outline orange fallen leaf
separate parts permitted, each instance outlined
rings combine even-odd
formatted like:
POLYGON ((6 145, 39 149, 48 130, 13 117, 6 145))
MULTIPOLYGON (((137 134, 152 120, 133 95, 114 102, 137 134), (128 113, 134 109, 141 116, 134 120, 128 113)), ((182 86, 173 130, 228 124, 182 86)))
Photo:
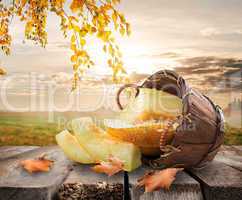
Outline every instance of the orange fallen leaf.
POLYGON ((44 158, 44 156, 42 156, 37 159, 30 159, 24 160, 20 162, 20 165, 23 166, 24 169, 31 173, 36 172, 45 172, 49 171, 54 161, 50 160, 44 158))
POLYGON ((111 156, 108 161, 109 162, 103 162, 105 161, 99 162, 101 163, 97 165, 93 167, 92 166, 92 170, 98 173, 105 173, 110 176, 111 176, 123 170, 123 166, 124 166, 123 162, 117 158, 111 156))
POLYGON ((150 192, 161 189, 169 189, 169 188, 174 180, 177 173, 178 172, 184 170, 180 168, 169 168, 159 171, 151 172, 147 174, 145 174, 142 178, 138 180, 138 186, 145 186, 145 192, 150 192))

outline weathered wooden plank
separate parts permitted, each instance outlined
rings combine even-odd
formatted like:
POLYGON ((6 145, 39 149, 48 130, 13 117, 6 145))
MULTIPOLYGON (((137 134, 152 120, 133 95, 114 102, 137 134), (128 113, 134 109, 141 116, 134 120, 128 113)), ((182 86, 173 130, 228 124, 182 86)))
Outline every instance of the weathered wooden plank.
POLYGON ((56 193, 58 189, 64 180, 67 176, 70 170, 70 161, 68 161, 62 152, 58 147, 42 147, 35 150, 26 152, 10 158, 0 161, 0 200, 9 200, 7 199, 16 200, 23 200, 21 199, 30 200, 50 200, 56 193), (31 174, 25 171, 19 164, 21 160, 36 158, 42 154, 46 154, 48 158, 54 161, 53 167, 49 172, 45 172, 35 173, 31 174))
POLYGON ((242 155, 242 145, 240 146, 233 145, 233 147, 237 149, 238 151, 239 149, 239 153, 240 151, 242 155))
POLYGON ((40 147, 36 146, 3 146, 1 147, 0 148, 0 160, 3 160, 20 154, 25 152, 33 150, 40 147))
POLYGON ((110 177, 105 174, 101 173, 97 173, 92 170, 91 167, 94 165, 86 165, 75 163, 73 163, 73 168, 72 170, 65 181, 65 183, 73 183, 80 182, 84 184, 88 184, 92 183, 96 184, 98 182, 105 182, 110 184, 123 183, 123 173, 121 172, 115 175, 111 176, 110 177))
POLYGON ((234 168, 242 171, 242 156, 238 155, 234 152, 230 151, 222 151, 224 152, 219 152, 216 156, 214 160, 217 161, 221 162, 225 164, 234 168))
POLYGON ((226 164, 234 168, 242 171, 242 151, 236 148, 239 146, 222 146, 222 147, 218 153, 215 158, 215 160, 226 164))
POLYGON ((136 184, 138 179, 143 176, 146 171, 149 170, 147 167, 141 167, 141 168, 129 174, 129 179, 131 186, 131 193, 132 199, 137 200, 141 199, 144 200, 157 200, 161 199, 178 200, 199 200, 203 199, 202 194, 200 187, 200 184, 194 179, 184 172, 179 172, 176 177, 176 179, 172 185, 169 190, 161 190, 150 193, 144 193, 144 189, 142 188, 137 187, 136 184))
POLYGON ((229 152, 233 152, 237 155, 238 155, 242 156, 242 146, 230 145, 225 145, 221 146, 221 147, 219 151, 220 152, 227 152, 225 151, 229 152))
POLYGON ((241 200, 242 198, 242 172, 224 164, 216 161, 213 161, 204 168, 200 170, 191 170, 190 172, 192 175, 194 177, 200 182, 203 189, 206 200, 226 200, 230 199, 237 200, 241 200))
POLYGON ((238 170, 242 171, 242 157, 233 156, 229 157, 228 157, 225 155, 217 155, 214 160, 225 164, 234 168, 238 170))
MULTIPOLYGON (((33 150, 33 147, 27 147, 25 153, 21 154, 24 150, 18 149, 15 146, 11 151, 11 147, 0 147, 0 153, 2 148, 9 154, 0 154, 6 157, 2 161, 0 155, 0 200, 5 199, 27 199, 51 199, 68 173, 69 162, 58 147, 46 147, 33 150), (49 173, 39 173, 30 175, 18 166, 19 161, 24 159, 37 157, 43 153, 47 153, 49 158, 56 160, 53 168, 49 173), (55 169, 56 171, 53 175, 51 171, 55 169), (58 165, 58 169, 54 168, 58 165), (61 162, 64 164, 57 164, 61 162)), ((108 178, 105 174, 97 174, 89 170, 91 166, 74 164, 73 170, 63 184, 59 193, 61 199, 95 199, 99 198, 104 199, 123 199, 123 177, 122 173, 108 178)), ((214 162, 200 171, 193 170, 191 173, 197 180, 201 181, 206 199, 241 199, 241 186, 237 184, 242 182, 242 178, 240 172, 227 166, 217 162, 219 173, 214 168, 214 162), (216 179, 221 176, 225 176, 223 180, 218 179, 217 183, 207 184, 201 177, 208 177, 212 179, 216 179), (198 175, 199 173, 206 174, 200 177, 198 175), (217 184, 221 181, 221 185, 217 184), (223 182, 228 184, 230 185, 223 184, 223 182)), ((130 173, 129 177, 131 185, 131 191, 133 199, 202 199, 202 197, 199 185, 196 181, 183 172, 177 175, 177 178, 169 191, 160 190, 156 192, 144 194, 141 189, 135 187, 137 179, 142 176, 147 168, 142 168, 130 173)), ((230 161, 226 160, 226 165, 232 165, 236 168, 234 162, 241 164, 240 149, 236 146, 223 146, 215 159, 217 160, 223 158, 230 159, 230 161)))
POLYGON ((96 173, 90 169, 91 165, 74 164, 73 170, 72 170, 62 186, 59 191, 59 199, 66 199, 70 200, 75 199, 101 199, 110 200, 108 199, 123 200, 123 173, 119 173, 110 177, 104 174, 96 173))

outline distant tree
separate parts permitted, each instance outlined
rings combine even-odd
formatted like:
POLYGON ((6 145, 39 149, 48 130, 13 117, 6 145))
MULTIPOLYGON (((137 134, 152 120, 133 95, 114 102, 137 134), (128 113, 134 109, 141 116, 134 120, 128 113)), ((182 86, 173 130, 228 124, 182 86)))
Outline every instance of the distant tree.
POLYGON ((25 23, 25 37, 27 40, 31 40, 45 48, 47 42, 47 38, 46 26, 48 18, 48 12, 54 12, 60 19, 60 28, 66 38, 70 33, 70 47, 73 53, 70 59, 73 64, 73 88, 75 88, 80 76, 83 74, 86 69, 94 65, 93 61, 86 49, 86 38, 92 34, 103 42, 103 51, 108 55, 107 64, 112 68, 114 81, 120 80, 122 74, 126 73, 123 66, 122 57, 119 47, 116 43, 112 30, 112 26, 117 31, 119 31, 122 36, 131 34, 130 25, 126 20, 123 14, 116 9, 116 5, 120 3, 120 0, 73 0, 69 1, 65 0, 14 0, 9 4, 2 0, 0 0, 0 45, 2 50, 6 55, 10 55, 10 49, 12 38, 9 32, 9 27, 14 16, 18 18, 25 23))

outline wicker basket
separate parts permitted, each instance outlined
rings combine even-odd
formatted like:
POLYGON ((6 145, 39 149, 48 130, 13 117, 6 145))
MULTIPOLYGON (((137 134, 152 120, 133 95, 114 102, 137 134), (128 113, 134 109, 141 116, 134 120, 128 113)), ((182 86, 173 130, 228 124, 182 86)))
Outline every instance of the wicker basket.
POLYGON ((120 95, 125 88, 130 87, 134 88, 136 91, 136 96, 139 96, 139 88, 150 88, 164 91, 177 96, 182 99, 183 107, 182 115, 176 120, 179 124, 175 132, 171 145, 166 145, 160 144, 160 157, 154 158, 144 157, 143 161, 154 168, 178 167, 191 168, 200 168, 206 165, 210 161, 212 161, 218 151, 219 148, 223 142, 224 136, 224 119, 223 114, 219 106, 215 105, 208 97, 191 88, 184 79, 173 71, 167 70, 163 70, 155 73, 147 78, 141 85, 127 84, 120 88, 117 94, 117 103, 120 109, 124 109, 120 101, 120 95))

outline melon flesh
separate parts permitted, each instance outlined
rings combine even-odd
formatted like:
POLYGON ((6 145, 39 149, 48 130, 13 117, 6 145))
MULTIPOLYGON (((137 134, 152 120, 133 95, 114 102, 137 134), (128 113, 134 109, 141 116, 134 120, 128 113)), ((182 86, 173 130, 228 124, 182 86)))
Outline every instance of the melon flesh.
MULTIPOLYGON (((141 151, 144 155, 155 156, 155 155, 159 155, 160 151, 160 142, 161 134, 163 134, 163 131, 166 125, 162 122, 152 121, 147 121, 142 123, 136 124, 131 124, 124 122, 126 121, 119 120, 107 119, 104 121, 105 127, 106 125, 106 130, 109 135, 123 141, 130 142, 140 147, 141 151)), ((166 141, 163 142, 167 144, 170 143, 172 139, 174 134, 175 126, 173 126, 168 129, 167 134, 166 141)))
POLYGON ((81 118, 72 120, 71 124, 72 126, 72 130, 74 134, 76 139, 86 152, 91 156, 95 163, 100 163, 100 161, 108 161, 108 158, 111 156, 115 157, 123 161, 124 165, 124 170, 129 171, 133 170, 141 165, 141 153, 139 148, 133 144, 123 141, 118 140, 115 138, 111 137, 104 131, 98 127, 94 124, 91 118, 81 118))
POLYGON ((173 119, 175 118, 182 113, 182 100, 178 97, 174 95, 169 94, 169 93, 154 89, 142 88, 140 88, 140 90, 139 95, 135 98, 133 97, 130 101, 130 102, 127 106, 123 111, 121 111, 119 118, 120 119, 127 121, 131 123, 141 123, 148 120, 156 120, 173 119))
POLYGON ((88 164, 89 163, 94 163, 94 161, 92 158, 83 148, 78 142, 77 140, 69 131, 65 130, 60 133, 56 135, 56 139, 57 143, 62 149, 67 157, 72 160, 76 162, 88 164))

